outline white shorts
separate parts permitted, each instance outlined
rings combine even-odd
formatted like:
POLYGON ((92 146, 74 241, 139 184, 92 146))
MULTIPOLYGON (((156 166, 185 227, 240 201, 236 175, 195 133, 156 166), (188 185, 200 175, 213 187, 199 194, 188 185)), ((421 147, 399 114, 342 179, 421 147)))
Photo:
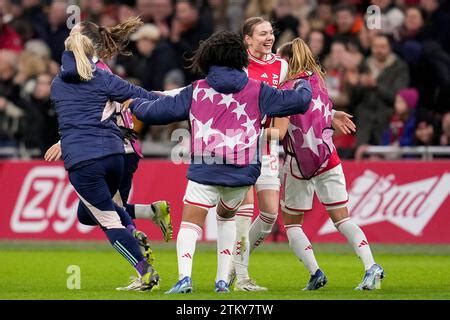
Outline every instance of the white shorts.
POLYGON ((312 209, 314 192, 316 193, 320 201, 328 210, 341 208, 346 206, 348 201, 348 196, 345 179, 341 164, 314 177, 309 180, 302 179, 295 158, 287 156, 283 169, 284 179, 283 183, 284 187, 284 198, 280 201, 283 212, 296 215, 301 214, 312 209))
POLYGON ((273 154, 269 155, 263 155, 261 161, 261 173, 255 184, 256 191, 258 192, 262 190, 272 190, 279 191, 280 187, 279 170, 279 159, 278 155, 273 154))
POLYGON ((209 209, 215 207, 219 202, 223 205, 225 209, 232 211, 235 210, 239 207, 246 196, 250 186, 236 187, 228 187, 212 185, 205 185, 189 180, 183 200, 185 204, 191 204, 208 210, 209 209))

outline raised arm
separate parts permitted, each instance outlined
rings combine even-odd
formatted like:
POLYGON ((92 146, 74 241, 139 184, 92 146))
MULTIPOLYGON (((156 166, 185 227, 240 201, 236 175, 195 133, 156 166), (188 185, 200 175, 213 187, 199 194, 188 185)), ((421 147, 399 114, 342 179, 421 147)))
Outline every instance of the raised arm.
POLYGON ((192 86, 190 85, 183 89, 180 93, 174 96, 162 96, 155 100, 150 100, 137 98, 132 101, 129 106, 130 110, 134 113, 137 118, 147 124, 162 125, 189 119, 189 115, 192 98, 192 86))
POLYGON ((106 82, 106 87, 108 91, 109 98, 114 101, 121 103, 131 98, 143 98, 149 100, 153 100, 158 99, 159 95, 155 93, 134 85, 111 73, 107 73, 106 82))
POLYGON ((302 114, 307 111, 312 97, 312 90, 310 84, 304 80, 299 80, 293 90, 279 90, 271 87, 265 84, 262 84, 260 96, 260 107, 262 114, 271 117, 282 117, 300 113, 302 114))

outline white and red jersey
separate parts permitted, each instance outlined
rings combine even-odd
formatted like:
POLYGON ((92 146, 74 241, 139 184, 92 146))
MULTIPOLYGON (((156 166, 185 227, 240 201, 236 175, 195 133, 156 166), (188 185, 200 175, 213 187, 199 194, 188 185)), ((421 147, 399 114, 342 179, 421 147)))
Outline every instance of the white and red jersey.
MULTIPOLYGON (((287 61, 283 59, 278 55, 272 54, 268 54, 264 60, 257 58, 251 54, 249 50, 247 50, 249 58, 249 64, 247 70, 248 78, 261 81, 273 87, 279 88, 282 83, 286 80, 288 72, 288 65, 287 61)), ((272 122, 271 118, 266 118, 262 121, 264 121, 263 125, 266 129, 272 126, 272 122)), ((270 154, 269 145, 267 144, 263 150, 264 154, 270 154)))
POLYGON ((248 51, 249 59, 249 63, 247 71, 249 78, 261 81, 273 87, 278 88, 282 82, 283 83, 287 76, 288 70, 288 63, 283 59, 279 56, 274 54, 269 54, 265 60, 262 60, 255 57, 248 51))

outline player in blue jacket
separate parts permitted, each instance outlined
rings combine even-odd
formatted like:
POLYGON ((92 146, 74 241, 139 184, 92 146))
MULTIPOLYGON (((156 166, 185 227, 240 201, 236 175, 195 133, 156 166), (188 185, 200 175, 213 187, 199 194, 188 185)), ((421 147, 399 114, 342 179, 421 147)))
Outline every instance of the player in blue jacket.
MULTIPOLYGON (((147 219, 158 225, 162 231, 165 242, 172 238, 172 225, 168 201, 158 201, 148 204, 129 204, 129 197, 133 177, 138 167, 139 161, 143 157, 139 143, 134 137, 132 116, 130 111, 121 112, 121 104, 110 100, 103 112, 116 113, 116 122, 124 133, 124 142, 125 154, 124 171, 118 192, 113 198, 114 202, 125 209, 132 219, 140 218, 147 219)), ((119 54, 127 54, 126 47, 130 34, 136 31, 143 23, 140 18, 132 17, 121 23, 111 28, 101 27, 91 21, 83 21, 73 27, 70 34, 78 32, 90 39, 93 43, 96 53, 92 60, 97 68, 112 72, 102 59, 109 59, 119 54)), ((139 240, 144 255, 150 263, 155 259, 146 234, 138 230, 135 235, 139 240)), ((86 206, 80 201, 77 212, 77 217, 81 224, 94 226, 98 224, 92 218, 86 206)), ((44 158, 48 161, 55 161, 61 159, 61 150, 60 141, 48 149, 44 158)), ((133 290, 140 287, 139 279, 135 279, 126 287, 116 288, 120 290, 133 290)))
POLYGON ((207 75, 206 79, 199 80, 186 87, 174 96, 167 96, 151 101, 145 98, 138 98, 126 103, 138 119, 147 123, 158 125, 189 119, 191 130, 191 161, 187 176, 189 181, 185 195, 182 221, 177 239, 177 250, 179 274, 179 281, 166 293, 187 293, 193 290, 191 276, 193 258, 197 239, 201 238, 202 228, 209 208, 217 205, 218 251, 218 266, 215 284, 215 292, 228 292, 227 278, 229 265, 231 261, 236 232, 234 214, 246 195, 250 186, 255 183, 260 173, 259 141, 263 119, 267 116, 275 116, 279 117, 306 112, 311 99, 311 89, 307 81, 299 82, 294 90, 280 91, 258 81, 249 79, 243 68, 248 66, 248 56, 242 40, 237 34, 225 31, 214 34, 201 44, 193 59, 193 70, 207 75))
POLYGON ((130 217, 124 210, 113 202, 112 198, 117 191, 121 182, 124 168, 124 149, 122 133, 114 119, 115 115, 104 112, 108 101, 122 102, 132 97, 140 97, 154 100, 158 95, 132 85, 107 71, 96 68, 91 59, 96 55, 92 40, 78 32, 70 35, 65 42, 66 50, 63 54, 61 71, 51 84, 51 97, 57 114, 61 141, 62 156, 70 181, 83 204, 87 207, 92 218, 103 230, 114 248, 135 268, 139 275, 140 286, 139 290, 151 290, 159 285, 159 276, 141 253, 138 241, 133 235, 136 230, 130 217))

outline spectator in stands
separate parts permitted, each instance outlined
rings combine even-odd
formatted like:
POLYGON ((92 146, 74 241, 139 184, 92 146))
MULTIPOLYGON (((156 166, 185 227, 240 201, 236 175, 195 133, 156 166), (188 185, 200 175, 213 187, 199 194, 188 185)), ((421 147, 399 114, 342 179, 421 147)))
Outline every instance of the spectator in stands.
MULTIPOLYGON (((21 125, 21 120, 24 114, 23 110, 12 103, 3 96, 0 95, 0 149, 4 147, 18 147, 18 143, 21 125)), ((0 158, 4 155, 0 152, 0 158)))
MULTIPOLYGON (((178 0, 176 6, 175 17, 172 22, 170 40, 174 44, 176 51, 181 63, 183 63, 183 58, 190 58, 198 47, 201 40, 204 40, 210 36, 213 30, 211 25, 208 25, 205 20, 201 18, 199 9, 196 4, 195 0, 178 0)), ((184 69, 186 81, 189 83, 198 78, 186 69, 184 69)))
POLYGON ((56 76, 60 70, 60 64, 55 61, 51 59, 51 54, 50 49, 43 40, 34 39, 36 40, 29 40, 25 45, 25 50, 43 59, 46 70, 48 72, 54 76, 56 76))
POLYGON ((417 89, 412 88, 406 88, 399 91, 395 97, 394 112, 390 119, 389 123, 383 134, 382 141, 382 145, 401 146, 412 146, 414 141, 415 127, 416 118, 415 113, 419 97, 417 89))
MULTIPOLYGON (((43 39, 42 38, 44 34, 45 36, 48 17, 44 12, 44 6, 43 1, 35 0, 21 0, 22 14, 16 18, 20 21, 19 24, 22 24, 23 28, 27 29, 31 28, 33 36, 43 39)), ((29 36, 26 36, 22 39, 25 41, 29 40, 29 36)), ((19 30, 19 28, 16 29, 19 30)))
POLYGON ((58 129, 58 125, 55 111, 50 99, 50 88, 53 75, 43 72, 37 76, 32 93, 27 99, 25 118, 24 142, 26 147, 30 149, 37 149, 39 155, 43 155, 47 149, 59 140, 58 129))
POLYGON ((351 99, 350 84, 355 83, 358 78, 358 67, 363 58, 362 54, 357 52, 351 52, 347 49, 347 45, 341 41, 334 41, 332 44, 330 53, 323 63, 326 71, 325 81, 327 86, 329 95, 336 109, 345 111, 349 111, 350 97, 351 99), (349 82, 350 77, 353 82, 349 82))
POLYGON ((292 13, 302 24, 305 19, 306 21, 312 12, 313 12, 317 5, 317 1, 313 0, 290 0, 291 5, 292 9, 292 13))
POLYGON ((332 28, 333 22, 334 24, 333 9, 330 1, 320 1, 314 11, 311 12, 308 19, 311 29, 316 29, 325 31, 329 28, 332 28))
POLYGON ((394 4, 393 0, 371 0, 371 4, 376 5, 380 8, 381 12, 381 28, 384 34, 392 34, 403 22, 405 16, 403 12, 394 4))
POLYGON ((450 146, 450 112, 447 112, 443 115, 441 123, 441 128, 442 132, 440 138, 440 145, 443 146, 450 146))
POLYGON ((216 32, 222 31, 230 29, 229 18, 228 12, 229 0, 207 0, 205 5, 203 7, 203 14, 205 15, 209 22, 213 27, 213 31, 216 32))
POLYGON ((133 7, 129 5, 124 3, 119 3, 117 9, 117 15, 118 23, 122 23, 129 19, 130 18, 136 16, 138 16, 137 10, 133 7))
POLYGON ((437 41, 427 38, 424 27, 424 16, 422 11, 417 7, 408 7, 405 12, 405 19, 404 23, 397 31, 394 35, 395 41, 394 46, 395 50, 408 64, 411 76, 411 85, 420 89, 421 105, 427 106, 429 110, 441 111, 446 110, 450 96, 448 92, 450 87, 450 55, 443 50, 441 46, 437 41))
POLYGON ((103 0, 81 0, 80 2, 80 6, 82 11, 81 15, 81 19, 82 21, 87 20, 97 24, 100 23, 100 17, 104 11, 105 9, 105 4, 103 0))
POLYGON ((321 64, 323 64, 326 55, 328 55, 330 48, 329 38, 324 31, 318 30, 312 30, 309 34, 307 38, 307 43, 311 50, 311 51, 321 64))
POLYGON ((144 23, 148 23, 152 22, 153 16, 153 9, 154 11, 153 4, 152 5, 153 0, 136 0, 136 5, 135 3, 136 10, 139 14, 139 16, 144 23))
POLYGON ((20 94, 21 88, 18 84, 14 82, 14 78, 17 72, 17 68, 18 58, 14 51, 8 50, 0 50, 0 96, 6 99, 8 103, 11 103, 18 107, 22 108, 23 104, 20 94))
POLYGON ((299 36, 300 26, 300 22, 292 13, 293 8, 291 4, 290 0, 277 0, 275 7, 271 14, 271 18, 270 21, 272 21, 274 26, 275 40, 274 48, 278 48, 283 44, 290 41, 299 36))
POLYGON ((9 25, 3 22, 3 15, 1 11, 0 12, 0 50, 3 49, 11 50, 16 52, 20 52, 23 48, 22 40, 17 32, 9 25))
POLYGON ((14 84, 21 86, 21 92, 22 96, 27 96, 31 93, 35 84, 35 78, 38 74, 43 73, 47 70, 48 66, 45 59, 27 50, 23 50, 19 57, 17 68, 17 72, 14 78, 14 84))
POLYGON ((446 52, 450 54, 450 17, 441 7, 442 0, 420 0, 420 7, 426 12, 425 29, 425 36, 430 39, 437 41, 446 52))
POLYGON ((60 0, 53 0, 48 9, 47 16, 47 23, 43 32, 43 34, 39 34, 40 38, 44 40, 51 49, 51 54, 52 60, 57 61, 61 61, 61 56, 64 49, 64 40, 69 36, 70 30, 67 26, 67 20, 68 14, 66 13, 67 5, 66 1, 60 0))
POLYGON ((174 50, 167 41, 160 39, 160 33, 158 28, 152 24, 145 24, 138 29, 135 33, 130 36, 130 40, 135 41, 136 51, 132 56, 118 56, 117 63, 125 68, 128 77, 137 78, 145 89, 150 90, 162 91, 164 85, 163 81, 165 76, 170 70, 179 68, 178 59, 174 50))
POLYGON ((357 105, 354 113, 356 117, 356 121, 358 129, 357 134, 357 145, 370 144, 379 145, 382 132, 392 113, 393 106, 396 93, 401 89, 407 87, 409 83, 409 73, 407 65, 396 55, 392 52, 389 38, 385 35, 378 35, 373 38, 371 49, 372 53, 363 63, 360 69, 361 75, 357 84, 353 86, 352 93, 352 99, 357 105))
POLYGON ((423 119, 419 120, 415 132, 415 139, 414 144, 417 146, 424 146, 437 145, 439 141, 438 140, 436 131, 437 125, 432 118, 427 116, 423 119))
POLYGON ((342 41, 347 42, 359 43, 359 37, 362 30, 364 26, 364 21, 361 16, 358 15, 355 7, 350 5, 344 4, 339 4, 334 8, 335 16, 335 23, 327 27, 326 32, 331 36, 342 41))
POLYGON ((170 38, 170 30, 172 22, 174 15, 174 7, 171 0, 152 0, 152 10, 150 22, 156 25, 160 31, 161 35, 161 38, 166 39, 170 38))
POLYGON ((250 0, 247 5, 246 8, 246 18, 253 17, 261 17, 265 19, 265 20, 269 20, 272 12, 274 9, 276 5, 276 0, 250 0))

